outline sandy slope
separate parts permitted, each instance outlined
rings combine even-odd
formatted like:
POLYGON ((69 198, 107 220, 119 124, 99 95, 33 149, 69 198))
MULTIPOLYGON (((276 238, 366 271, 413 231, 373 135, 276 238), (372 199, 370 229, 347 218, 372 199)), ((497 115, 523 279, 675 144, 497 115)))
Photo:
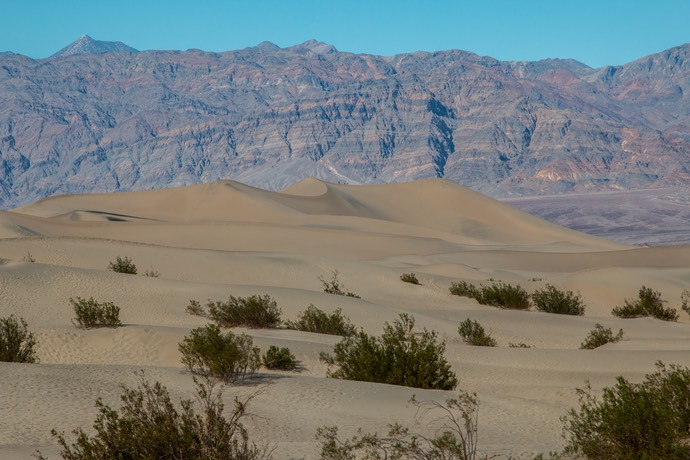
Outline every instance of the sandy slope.
MULTIPOLYGON (((436 330, 447 343, 447 357, 460 379, 460 388, 477 392, 480 399, 480 446, 483 451, 523 458, 562 447, 558 418, 577 402, 574 390, 588 378, 596 388, 613 383, 616 374, 638 379, 651 370, 656 360, 690 365, 690 329, 685 312, 677 324, 647 319, 621 320, 610 316, 610 308, 635 295, 642 284, 659 289, 672 304, 678 304, 681 291, 690 285, 690 246, 638 249, 580 234, 542 221, 447 181, 431 180, 396 185, 352 187, 307 180, 277 194, 230 182, 166 190, 104 195, 54 197, 0 216, 0 316, 23 316, 39 338, 40 365, 0 364, 0 458, 26 458, 35 448, 54 455, 57 449, 49 434, 52 427, 67 431, 77 426, 89 427, 96 413, 92 402, 99 396, 116 405, 120 383, 134 384, 138 368, 165 384, 176 397, 192 397, 192 381, 180 364, 177 345, 190 330, 206 321, 183 312, 189 300, 223 299, 230 295, 271 294, 278 302, 285 318, 293 318, 311 302, 326 311, 341 307, 355 324, 374 334, 401 312, 414 313, 418 326, 436 330), (502 311, 447 294, 450 282, 462 279, 483 283, 490 278, 521 284, 531 291, 549 283, 582 293, 589 307, 584 317, 565 317, 535 312, 502 311), (121 307, 124 328, 86 331, 73 327, 68 299, 77 296, 113 301, 121 307), (458 338, 457 324, 468 317, 480 321, 500 343, 494 349, 469 347, 458 338), (596 323, 625 330, 625 341, 593 351, 578 351, 579 344, 596 323), (151 267, 161 272, 161 278, 117 274, 104 270, 117 255, 129 255, 142 271, 151 267), (341 281, 363 299, 346 298, 322 293, 318 276, 327 276, 338 269, 341 281), (398 278, 402 272, 416 272, 423 286, 404 284, 398 278), (532 344, 530 349, 508 348, 510 342, 532 344), (30 252, 36 263, 21 261, 30 252)), ((350 435, 358 429, 384 431, 387 423, 399 421, 425 431, 426 425, 415 425, 414 410, 405 404, 412 394, 441 401, 455 393, 325 379, 325 368, 317 356, 338 341, 337 337, 283 330, 250 330, 258 346, 287 345, 304 365, 302 373, 262 373, 256 384, 225 389, 226 398, 263 389, 253 402, 253 437, 276 445, 275 458, 316 458, 318 448, 313 436, 318 426, 339 425, 350 435)))

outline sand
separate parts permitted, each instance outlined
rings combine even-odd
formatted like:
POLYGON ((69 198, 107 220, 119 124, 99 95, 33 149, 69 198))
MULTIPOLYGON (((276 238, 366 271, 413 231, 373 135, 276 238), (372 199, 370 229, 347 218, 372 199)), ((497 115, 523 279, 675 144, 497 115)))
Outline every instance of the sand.
MULTIPOLYGON (((99 397, 117 407, 121 384, 134 385, 138 369, 166 385, 175 398, 193 398, 193 381, 180 362, 178 343, 193 329, 208 320, 184 313, 189 300, 224 299, 231 295, 269 294, 276 299, 286 319, 293 319, 311 303, 329 312, 339 307, 357 326, 376 335, 402 312, 415 315, 418 328, 434 329, 447 344, 446 356, 460 380, 459 389, 476 393, 480 401, 479 451, 526 459, 564 446, 559 418, 578 402, 574 389, 589 379, 596 390, 614 383, 617 374, 638 381, 660 361, 690 365, 690 317, 683 311, 678 324, 646 319, 623 320, 610 315, 611 308, 634 296, 642 284, 660 290, 671 306, 679 307, 681 291, 690 286, 690 246, 640 248, 607 241, 553 225, 442 179, 383 186, 343 186, 310 179, 276 194, 229 181, 175 189, 102 195, 59 196, 0 215, 0 318, 12 314, 25 318, 38 340, 39 364, 0 363, 0 459, 28 458, 37 448, 56 459, 58 448, 50 434, 52 428, 67 432, 79 426, 89 430, 97 412, 93 402, 99 397), (588 307, 583 317, 499 310, 448 293, 452 281, 486 282, 492 278, 520 284, 530 292, 548 284, 581 293, 588 307), (83 330, 73 327, 69 297, 92 297, 120 305, 124 328, 83 330), (481 322, 499 343, 495 349, 464 345, 456 329, 466 317, 481 322), (626 331, 624 341, 591 351, 577 349, 595 323, 626 331), (159 270, 159 278, 114 273, 105 269, 118 255, 130 257, 140 270, 159 270), (361 299, 324 294, 318 276, 329 277, 335 269, 346 288, 360 295, 361 299), (405 272, 415 272, 422 285, 405 284, 398 278, 405 272), (533 348, 509 348, 509 343, 523 342, 533 348), (29 252, 36 262, 23 261, 29 252)), ((388 423, 400 422, 424 433, 428 426, 416 422, 408 398, 444 400, 458 393, 329 379, 318 356, 338 342, 339 337, 285 330, 237 330, 250 334, 263 350, 271 345, 288 346, 302 364, 301 372, 262 372, 252 383, 224 388, 225 400, 262 389, 250 406, 257 417, 249 422, 252 439, 275 446, 274 459, 319 457, 315 433, 318 427, 338 425, 346 436, 358 430, 385 432, 388 423)))

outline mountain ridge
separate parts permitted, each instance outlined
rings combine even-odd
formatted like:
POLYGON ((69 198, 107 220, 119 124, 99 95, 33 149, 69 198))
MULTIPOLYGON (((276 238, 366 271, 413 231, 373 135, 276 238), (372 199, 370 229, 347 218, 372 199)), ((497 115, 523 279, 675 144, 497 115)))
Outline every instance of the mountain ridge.
POLYGON ((53 194, 139 190, 232 179, 269 189, 279 189, 310 176, 333 182, 357 184, 398 182, 442 176, 494 197, 607 190, 623 190, 687 184, 690 179, 690 108, 689 45, 682 45, 620 66, 592 69, 577 61, 555 59, 507 62, 461 50, 407 53, 388 57, 337 51, 333 46, 313 40, 284 49, 267 42, 245 49, 215 53, 198 50, 175 51, 111 52, 41 60, 10 53, 0 57, 0 208, 16 207, 53 194))

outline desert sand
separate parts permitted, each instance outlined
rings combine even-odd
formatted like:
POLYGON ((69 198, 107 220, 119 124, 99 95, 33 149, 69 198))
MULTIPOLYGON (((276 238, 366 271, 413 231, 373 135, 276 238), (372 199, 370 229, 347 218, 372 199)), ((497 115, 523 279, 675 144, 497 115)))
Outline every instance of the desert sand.
MULTIPOLYGON (((56 459, 59 449, 49 433, 52 428, 68 432, 77 427, 90 428, 97 413, 94 402, 98 396, 117 408, 121 384, 136 385, 136 371, 143 369, 150 380, 160 380, 176 398, 194 398, 192 379, 181 364, 178 344, 190 330, 209 320, 184 313, 189 300, 226 299, 230 295, 271 294, 279 304, 285 319, 293 319, 311 303, 328 312, 340 307, 354 324, 375 335, 402 312, 414 315, 419 329, 434 329, 447 344, 446 355, 460 381, 458 389, 477 393, 479 400, 479 451, 523 459, 564 447, 559 418, 578 402, 575 390, 589 380, 596 390, 613 384, 618 374, 639 382, 658 360, 690 366, 690 318, 681 310, 679 322, 615 318, 609 312, 644 285, 660 290, 671 306, 679 307, 681 291, 690 286, 690 246, 638 248, 597 238, 553 225, 443 179, 394 185, 366 186, 334 185, 310 179, 280 192, 268 192, 230 181, 173 189, 112 194, 53 197, 10 212, 0 212, 0 318, 12 314, 25 318, 38 340, 39 364, 0 363, 0 459, 26 459, 37 449, 56 459), (449 295, 448 288, 453 281, 485 282, 491 278, 521 285, 531 292, 548 284, 581 293, 588 307, 584 317, 572 317, 529 311, 508 311, 480 305, 471 299, 449 295), (69 298, 77 296, 112 302, 121 307, 122 328, 85 330, 75 328, 69 298), (498 342, 496 349, 464 345, 456 329, 466 317, 480 322, 498 342), (623 341, 593 350, 577 349, 596 322, 626 333, 623 341), (118 256, 129 256, 141 271, 152 268, 160 272, 159 278, 114 273, 105 269, 118 256), (319 275, 328 278, 335 269, 346 288, 362 296, 358 299, 323 293, 319 275), (422 286, 401 283, 401 273, 415 272, 422 286), (523 342, 533 348, 509 348, 509 343, 523 342), (29 251, 36 262, 22 261, 29 251)), ((270 372, 262 369, 256 381, 223 389, 225 401, 263 389, 249 407, 257 417, 248 422, 253 440, 275 446, 274 459, 318 458, 317 427, 338 425, 345 436, 358 430, 385 432, 388 423, 399 422, 424 433, 428 426, 415 420, 409 397, 442 401, 458 393, 329 379, 318 353, 331 350, 340 337, 285 330, 238 330, 250 334, 263 351, 270 345, 287 346, 303 364, 302 372, 270 372)))

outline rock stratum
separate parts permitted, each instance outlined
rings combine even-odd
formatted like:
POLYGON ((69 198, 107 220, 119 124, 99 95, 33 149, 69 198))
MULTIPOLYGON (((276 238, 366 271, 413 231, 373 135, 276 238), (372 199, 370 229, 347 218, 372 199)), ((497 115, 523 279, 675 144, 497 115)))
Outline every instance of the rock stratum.
POLYGON ((178 186, 229 179, 277 190, 307 177, 354 184, 391 183, 433 177, 448 178, 486 194, 499 197, 598 190, 630 190, 687 184, 690 179, 690 44, 677 47, 624 65, 594 69, 576 61, 553 59, 535 62, 505 62, 464 51, 418 52, 387 57, 340 52, 328 44, 312 41, 283 49, 270 43, 235 51, 213 53, 196 50, 139 52, 118 42, 101 42, 84 37, 48 59, 38 60, 12 53, 0 54, 0 207, 8 209, 56 194, 121 191, 178 186))

